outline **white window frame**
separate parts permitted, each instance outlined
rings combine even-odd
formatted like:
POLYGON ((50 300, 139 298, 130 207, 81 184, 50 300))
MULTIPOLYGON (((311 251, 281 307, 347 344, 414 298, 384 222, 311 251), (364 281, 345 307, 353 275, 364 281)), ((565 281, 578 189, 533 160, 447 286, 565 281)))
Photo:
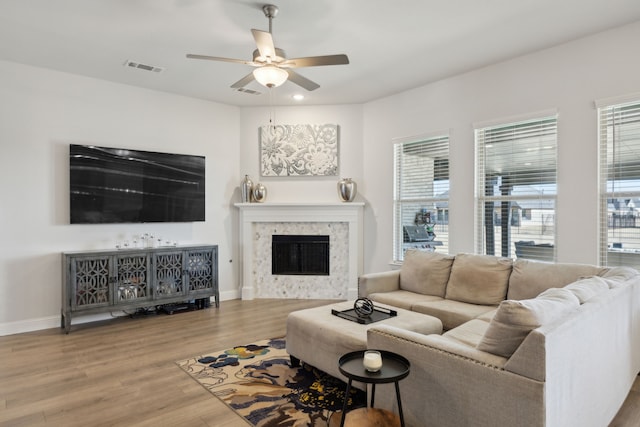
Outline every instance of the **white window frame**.
POLYGON ((556 215, 557 203, 557 111, 548 111, 527 116, 474 125, 476 164, 476 190, 475 194, 476 228, 476 253, 510 257, 520 257, 538 260, 555 261, 557 249, 556 215), (532 189, 527 191, 521 183, 520 194, 513 194, 516 184, 505 185, 505 193, 496 195, 494 185, 502 185, 507 175, 496 174, 496 183, 492 183, 492 192, 487 195, 485 187, 491 178, 487 176, 487 162, 494 159, 497 161, 503 158, 490 151, 498 149, 494 144, 502 144, 511 151, 505 151, 504 160, 508 160, 506 167, 512 167, 520 161, 524 161, 537 150, 539 158, 532 157, 532 163, 540 162, 545 165, 544 171, 540 170, 539 177, 534 169, 527 170, 528 163, 523 163, 522 174, 528 171, 528 177, 512 178, 516 180, 530 179, 532 189), (536 225, 539 230, 538 234, 521 231, 518 226, 515 236, 512 231, 514 222, 519 224, 530 215, 530 211, 525 211, 524 204, 535 206, 539 212, 551 209, 547 216, 541 213, 536 225), (500 240, 494 237, 494 248, 487 250, 486 219, 488 203, 492 203, 490 229, 494 229, 495 236, 495 205, 499 204, 498 224, 500 240), (543 190, 532 191, 538 186, 543 186, 542 182, 553 182, 545 195, 543 190), (505 232, 502 231, 505 225, 510 228, 505 232))
POLYGON ((599 173, 599 264, 609 266, 628 266, 640 268, 640 234, 636 238, 634 230, 640 231, 640 214, 636 207, 627 202, 640 199, 640 179, 623 180, 617 177, 640 174, 640 166, 636 166, 640 160, 640 97, 640 93, 625 97, 596 102, 598 113, 599 173), (634 222, 638 225, 631 226, 634 222))
MULTIPOLYGON (((437 132, 437 133, 393 140, 394 146, 394 187, 393 210, 393 263, 402 263, 404 259, 404 252, 411 247, 428 251, 448 252, 449 183, 449 132, 437 132), (437 156, 437 161, 446 163, 447 184, 443 184, 446 188, 446 195, 441 190, 439 194, 418 194, 414 191, 403 191, 403 184, 407 179, 407 168, 403 168, 403 149, 412 146, 418 147, 420 144, 424 145, 424 153, 437 156), (430 213, 435 237, 432 242, 416 242, 412 244, 405 242, 403 225, 410 225, 408 216, 414 212, 403 212, 403 206, 418 205, 430 213), (447 207, 442 209, 438 205, 447 207), (436 216, 432 217, 435 211, 436 216)), ((420 174, 419 179, 425 179, 424 186, 431 192, 438 191, 438 186, 433 176, 429 177, 429 173, 435 173, 435 166, 427 160, 425 171, 432 170, 424 175, 420 174)))

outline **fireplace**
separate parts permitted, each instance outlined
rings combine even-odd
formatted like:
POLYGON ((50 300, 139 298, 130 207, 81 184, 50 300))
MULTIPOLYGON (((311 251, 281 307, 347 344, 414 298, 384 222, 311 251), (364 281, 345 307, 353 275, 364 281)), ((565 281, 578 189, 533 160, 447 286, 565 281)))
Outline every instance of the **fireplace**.
POLYGON ((268 298, 351 299, 357 298, 357 281, 363 267, 363 202, 342 203, 273 203, 237 203, 240 213, 239 221, 240 225, 241 299, 268 298), (310 274, 272 274, 273 235, 288 236, 328 236, 328 275, 310 274))
POLYGON ((327 276, 330 274, 329 235, 272 235, 272 275, 312 275, 327 276))

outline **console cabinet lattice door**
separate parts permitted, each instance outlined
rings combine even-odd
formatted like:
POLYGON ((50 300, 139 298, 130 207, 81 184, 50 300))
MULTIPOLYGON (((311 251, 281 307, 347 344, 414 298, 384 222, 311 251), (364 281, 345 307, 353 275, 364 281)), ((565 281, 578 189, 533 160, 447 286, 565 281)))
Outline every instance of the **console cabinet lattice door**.
POLYGON ((219 307, 218 268, 218 249, 216 245, 163 248, 63 253, 63 276, 61 326, 67 333, 70 331, 72 315, 133 310, 142 307, 153 307, 159 305, 193 300, 214 296, 216 307, 219 307))
MULTIPOLYGON (((189 293, 198 295, 201 294, 207 295, 214 291, 217 285, 212 279, 218 276, 217 269, 217 252, 209 250, 190 250, 185 253, 186 259, 185 263, 186 267, 186 273, 189 293)), ((220 305, 218 293, 214 292, 216 306, 220 305)))
POLYGON ((184 285, 185 274, 184 267, 184 251, 169 251, 169 252, 154 253, 154 257, 155 289, 155 299, 171 298, 177 296, 182 296, 186 295, 186 289, 184 285))
POLYGON ((113 299, 112 295, 111 278, 111 258, 108 256, 90 256, 76 258, 70 264, 70 278, 69 287, 70 305, 73 310, 88 309, 99 307, 103 307, 111 305, 113 299))
POLYGON ((114 304, 135 301, 147 301, 152 299, 149 275, 150 257, 148 253, 142 253, 140 254, 118 255, 115 257, 114 294, 115 299, 114 304))

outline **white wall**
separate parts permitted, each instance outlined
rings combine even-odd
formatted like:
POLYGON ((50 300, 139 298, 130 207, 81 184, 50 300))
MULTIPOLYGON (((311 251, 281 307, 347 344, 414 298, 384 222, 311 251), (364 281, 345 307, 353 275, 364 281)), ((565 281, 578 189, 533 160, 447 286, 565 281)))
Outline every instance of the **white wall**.
POLYGON ((219 277, 223 297, 238 297, 236 269, 230 261, 236 251, 237 221, 231 206, 236 201, 239 172, 239 108, 233 107, 6 62, 0 62, 0 213, 0 335, 28 330, 59 326, 60 320, 61 294, 61 251, 113 248, 117 239, 148 231, 182 243, 210 243, 219 245, 219 277), (68 147, 70 143, 91 144, 147 150, 202 155, 206 156, 206 221, 186 224, 69 225, 68 147))
POLYGON ((473 124, 542 111, 558 109, 558 169, 557 240, 558 262, 597 263, 597 235, 598 213, 597 184, 597 127, 594 100, 640 92, 640 57, 635 54, 640 36, 640 22, 427 85, 420 88, 366 104, 364 108, 364 176, 360 190, 370 203, 365 212, 365 272, 387 270, 392 257, 392 138, 450 130, 450 253, 474 252, 474 153, 473 124), (576 206, 580 206, 580 215, 576 215, 576 206))

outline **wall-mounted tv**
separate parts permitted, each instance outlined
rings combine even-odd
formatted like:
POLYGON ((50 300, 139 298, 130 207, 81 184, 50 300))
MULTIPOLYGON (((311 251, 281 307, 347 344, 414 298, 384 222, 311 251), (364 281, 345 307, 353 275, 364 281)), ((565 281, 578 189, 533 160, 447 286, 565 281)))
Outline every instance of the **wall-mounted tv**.
POLYGON ((205 220, 205 157, 201 156, 144 151, 127 149, 70 144, 70 224, 165 222, 188 222, 205 220))

